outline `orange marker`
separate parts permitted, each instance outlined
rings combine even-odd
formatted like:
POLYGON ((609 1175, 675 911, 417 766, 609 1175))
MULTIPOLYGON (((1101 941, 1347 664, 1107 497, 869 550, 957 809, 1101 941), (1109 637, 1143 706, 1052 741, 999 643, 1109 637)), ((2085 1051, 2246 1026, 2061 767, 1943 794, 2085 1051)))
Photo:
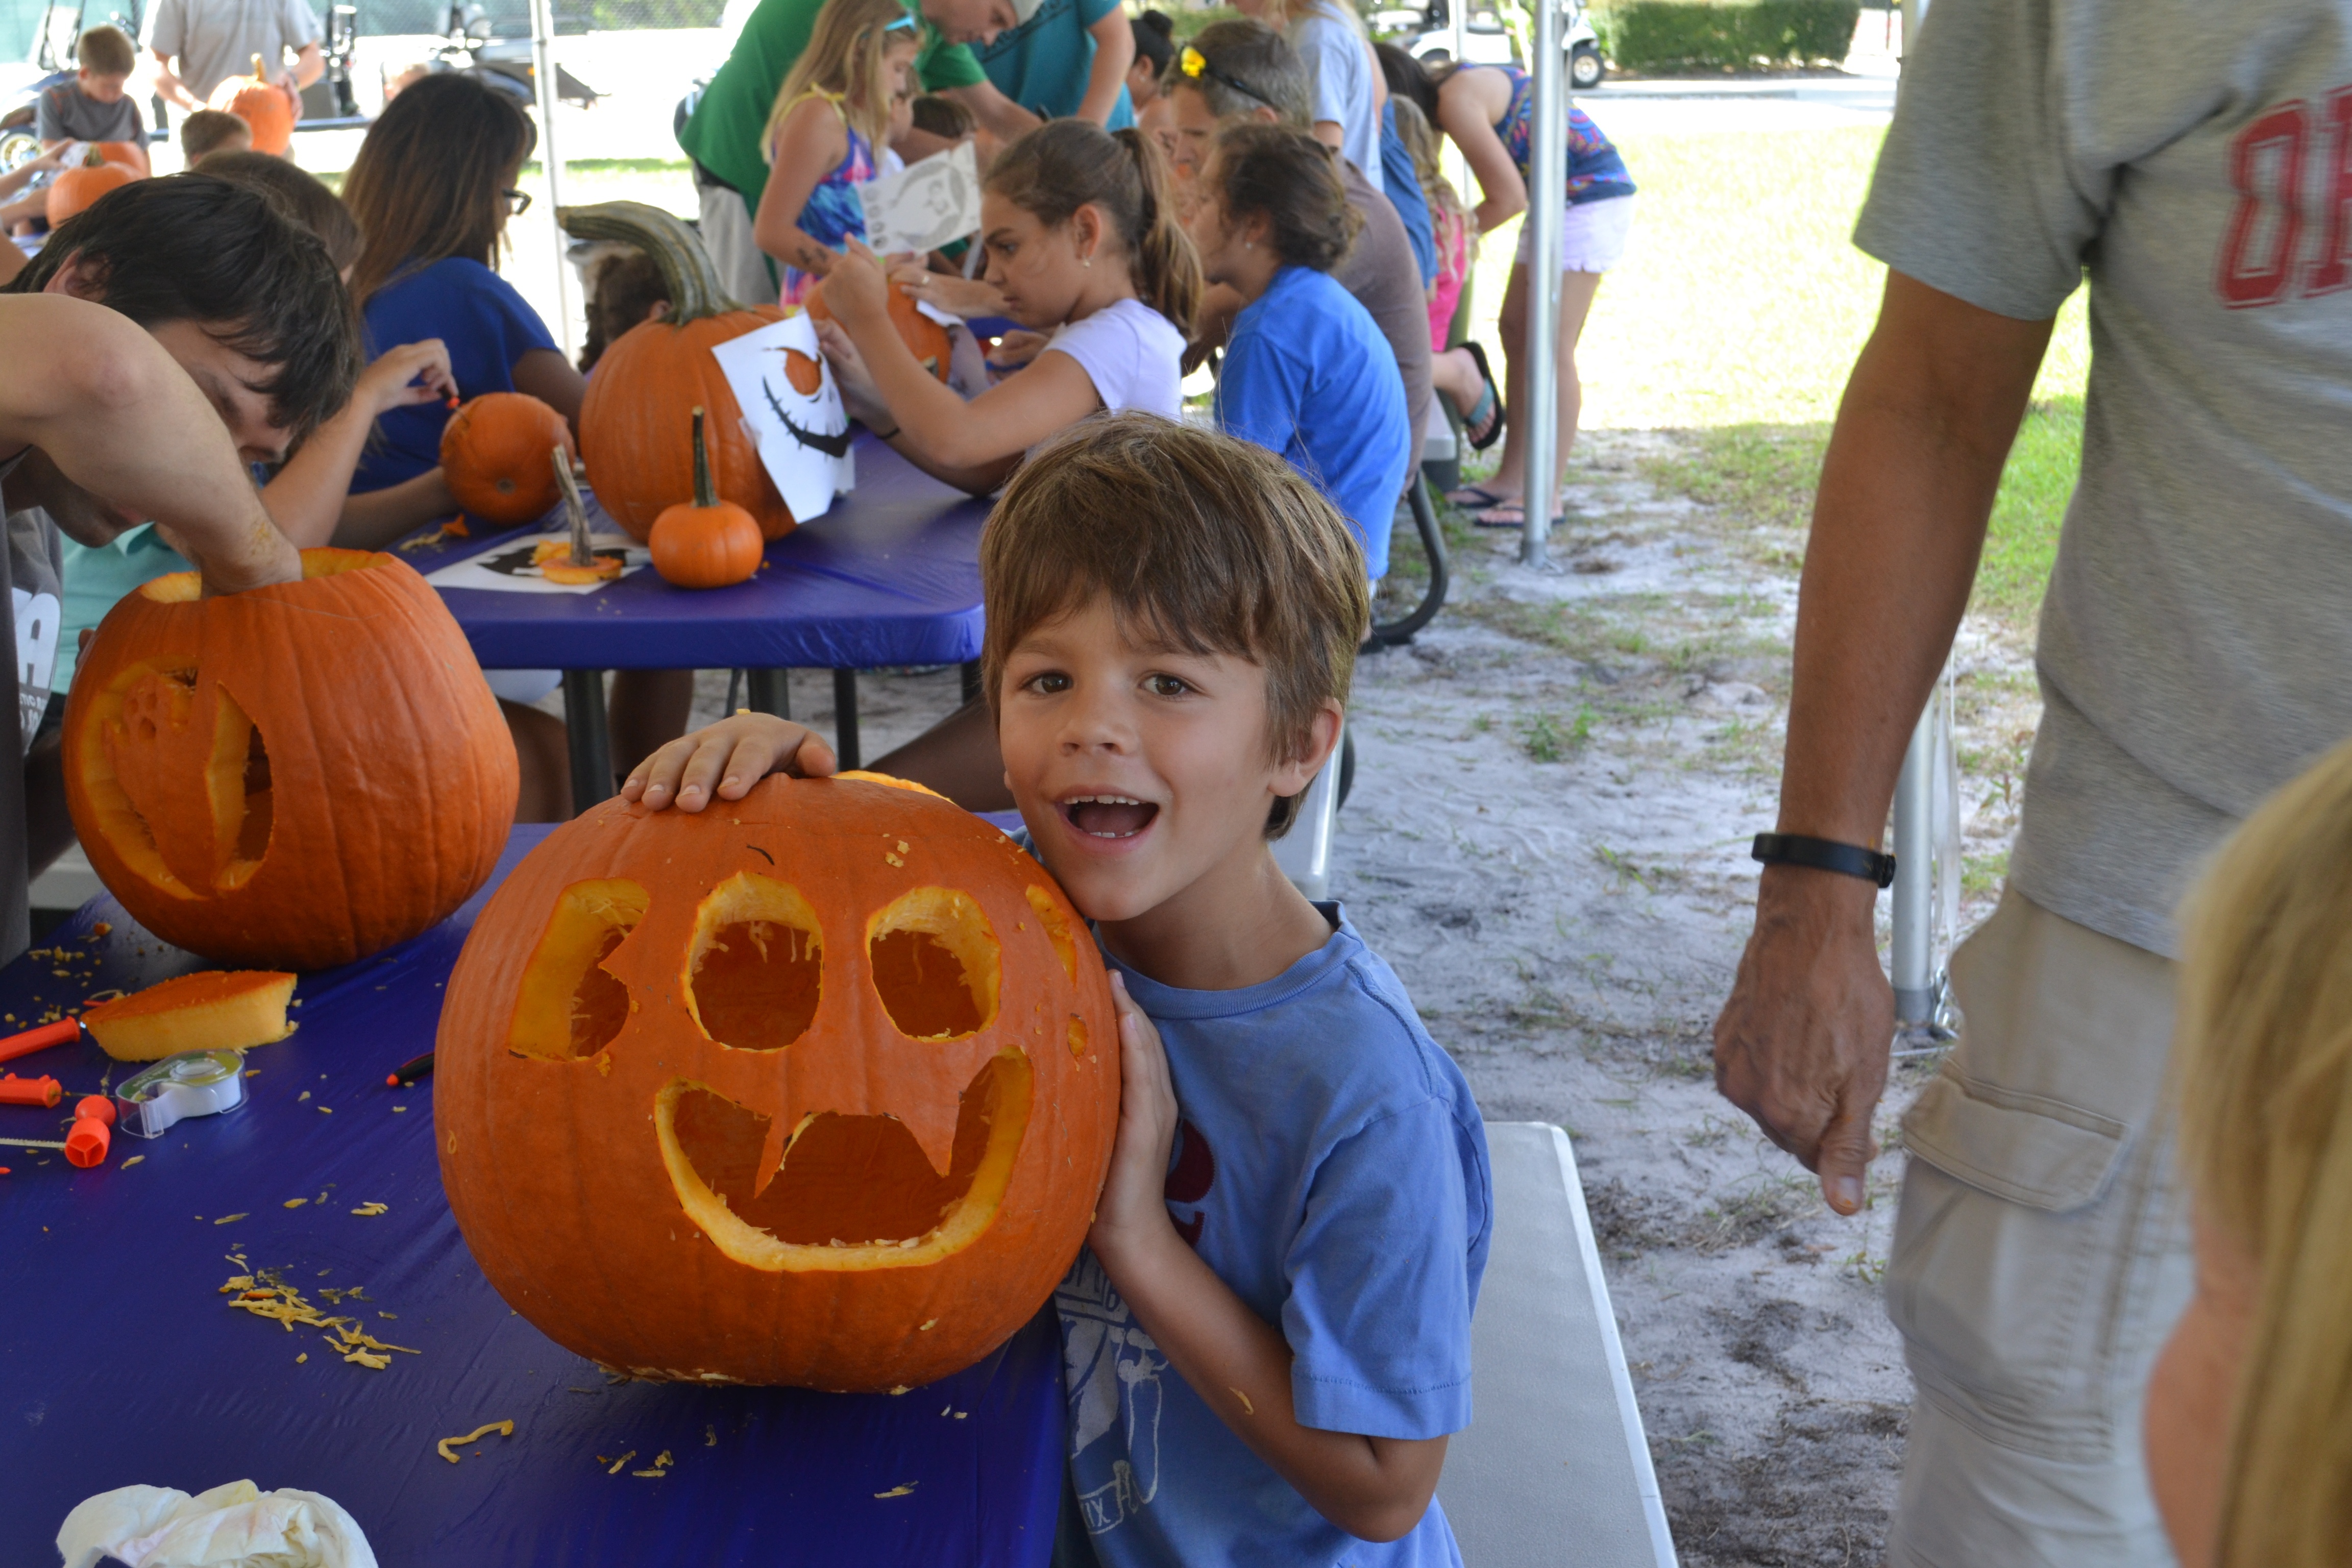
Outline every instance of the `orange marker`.
POLYGON ((23 1105, 45 1108, 56 1106, 61 1099, 62 1088, 58 1080, 52 1077, 26 1079, 9 1074, 0 1078, 0 1105, 23 1105))
POLYGON ((0 1062, 79 1039, 81 1025, 77 1017, 68 1016, 35 1028, 0 1038, 0 1062))

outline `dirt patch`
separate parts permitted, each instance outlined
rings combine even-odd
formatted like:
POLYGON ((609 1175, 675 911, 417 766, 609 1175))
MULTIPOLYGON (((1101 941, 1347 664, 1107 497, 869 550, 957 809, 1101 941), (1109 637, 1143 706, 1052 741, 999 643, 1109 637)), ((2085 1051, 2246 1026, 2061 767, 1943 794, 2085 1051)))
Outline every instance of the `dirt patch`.
MULTIPOLYGON (((1676 1542, 1688 1565, 1878 1563, 1883 1556, 1911 1388, 1879 1295, 1903 1156, 1885 1153, 1870 1173, 1871 1206, 1851 1220, 1829 1212, 1810 1178, 1713 1090, 1709 1036, 1751 921, 1756 871, 1746 847, 1774 812, 1804 510, 1703 504, 1659 479, 1687 471, 1693 444, 1670 433, 1588 432, 1571 475, 1573 511, 1547 573, 1518 566, 1515 536, 1454 529, 1455 590, 1446 613, 1412 646, 1361 663, 1352 721, 1360 753, 1354 794, 1339 819, 1336 889, 1368 938, 1397 968, 1434 1034, 1462 1062, 1489 1119, 1552 1121, 1570 1131, 1676 1542)), ((2037 717, 2027 645, 2017 628, 1971 621, 1957 658, 1970 870, 1968 920, 1984 913, 2006 861, 2024 743, 2037 717)), ((1880 1123, 1883 1141, 1933 1068, 1931 1058, 1898 1062, 1880 1123)))

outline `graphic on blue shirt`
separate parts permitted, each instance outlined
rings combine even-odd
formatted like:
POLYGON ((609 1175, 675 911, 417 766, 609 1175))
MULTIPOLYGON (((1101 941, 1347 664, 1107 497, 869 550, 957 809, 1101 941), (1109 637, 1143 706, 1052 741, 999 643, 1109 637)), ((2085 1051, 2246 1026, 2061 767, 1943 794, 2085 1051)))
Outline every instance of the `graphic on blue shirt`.
MULTIPOLYGON (((1470 1422, 1468 1330, 1490 1234, 1491 1183, 1479 1114, 1457 1068, 1427 1036, 1396 977, 1329 904, 1332 937, 1274 980, 1230 992, 1180 991, 1118 965, 1131 994, 1160 1028, 1181 1118, 1162 1190, 1172 1223, 1222 1281, 1291 1346, 1293 1407, 1305 1426, 1412 1440, 1455 1432, 1470 1422)), ((1370 1544, 1340 1531, 1248 1447, 1169 1363, 1089 1250, 1083 1250, 1055 1296, 1064 1344, 1072 1489, 1102 1568, 1196 1563, 1272 1568, 1344 1562, 1353 1568, 1460 1568, 1452 1532, 1437 1505, 1401 1541, 1370 1544)))

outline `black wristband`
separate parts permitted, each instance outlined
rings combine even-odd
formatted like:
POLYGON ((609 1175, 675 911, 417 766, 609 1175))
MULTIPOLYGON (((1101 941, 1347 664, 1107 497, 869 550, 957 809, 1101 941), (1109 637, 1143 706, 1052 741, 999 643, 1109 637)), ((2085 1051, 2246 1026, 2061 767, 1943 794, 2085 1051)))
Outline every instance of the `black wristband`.
POLYGON ((1756 835, 1751 848, 1751 858, 1767 865, 1786 864, 1846 875, 1874 883, 1880 889, 1890 887, 1896 875, 1895 857, 1845 843, 1796 835, 1763 833, 1756 835))

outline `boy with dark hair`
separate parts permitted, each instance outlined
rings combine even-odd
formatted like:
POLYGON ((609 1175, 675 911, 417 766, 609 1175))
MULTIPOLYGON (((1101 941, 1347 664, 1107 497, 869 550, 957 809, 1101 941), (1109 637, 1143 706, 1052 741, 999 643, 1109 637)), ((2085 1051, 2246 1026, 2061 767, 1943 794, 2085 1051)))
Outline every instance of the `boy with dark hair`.
MULTIPOLYGON (((1251 1562, 1457 1568, 1461 1559, 1434 1494, 1448 1435, 1469 1424, 1469 1323, 1490 1236, 1491 1183, 1481 1121, 1462 1074, 1423 1030, 1399 981, 1332 904, 1311 904, 1286 881, 1269 851, 1335 743, 1369 605, 1361 553, 1345 522, 1308 483, 1270 452, 1220 435, 1134 413, 1089 420, 1035 450, 1009 484, 982 537, 986 682, 1010 784, 1041 858, 1092 924, 1113 974, 1120 1015, 1122 1094, 1118 1136, 1087 1243, 1057 1293, 1071 1413, 1071 1484, 1055 1561, 1127 1566, 1251 1562)), ((797 724, 746 712, 666 747, 634 772, 623 794, 651 809, 738 798, 772 769, 816 777, 835 771, 830 748, 797 724)))
POLYGON ((195 175, 126 185, 58 228, 42 253, 0 293, 0 344, 13 371, 0 384, 0 488, 8 514, 0 563, 0 644, 15 650, 0 678, 0 712, 18 711, 23 767, 0 767, 0 962, 26 947, 28 879, 68 838, 54 730, 44 725, 56 647, 59 531, 95 544, 147 520, 170 530, 214 594, 296 579, 299 558, 274 524, 241 461, 272 460, 347 400, 360 360, 356 321, 323 248, 255 193, 195 175))
POLYGON ((187 115, 181 122, 179 135, 184 163, 194 171, 205 158, 216 153, 248 152, 252 146, 251 126, 240 116, 227 110, 203 109, 187 115))
POLYGON ((84 30, 76 45, 78 79, 48 89, 37 100, 35 130, 45 153, 72 142, 118 142, 138 145, 144 166, 144 125, 136 103, 127 91, 127 80, 135 64, 135 49, 128 36, 108 25, 84 30))

